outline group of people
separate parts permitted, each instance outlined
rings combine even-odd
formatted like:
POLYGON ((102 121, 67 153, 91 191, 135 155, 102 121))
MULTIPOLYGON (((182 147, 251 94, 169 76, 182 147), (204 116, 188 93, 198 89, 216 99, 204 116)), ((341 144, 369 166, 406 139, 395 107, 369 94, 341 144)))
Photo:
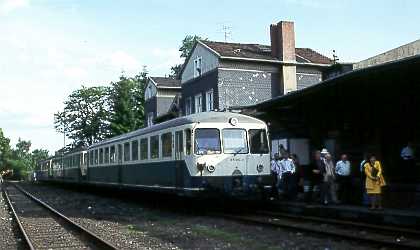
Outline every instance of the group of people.
MULTIPOLYGON (((352 167, 347 155, 343 153, 339 160, 335 163, 333 158, 326 148, 322 150, 314 152, 311 164, 304 166, 299 164, 299 160, 297 156, 286 151, 280 151, 282 154, 275 154, 271 164, 271 170, 274 177, 273 189, 276 195, 282 196, 285 200, 296 200, 299 188, 303 189, 303 198, 305 202, 319 202, 324 205, 343 203, 349 203, 353 192, 352 183, 352 167)), ((361 164, 364 192, 368 195, 371 205, 370 209, 382 209, 381 188, 386 184, 382 174, 382 168, 380 163, 374 155, 369 155, 361 164)))

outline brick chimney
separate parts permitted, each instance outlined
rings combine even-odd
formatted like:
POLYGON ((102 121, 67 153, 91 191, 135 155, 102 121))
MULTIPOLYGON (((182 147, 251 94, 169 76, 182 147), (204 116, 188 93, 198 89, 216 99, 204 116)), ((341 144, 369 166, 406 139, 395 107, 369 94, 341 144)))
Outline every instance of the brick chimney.
MULTIPOLYGON (((288 62, 296 62, 295 47, 295 42, 294 23, 286 21, 280 21, 279 23, 270 25, 270 29, 271 47, 271 55, 281 61, 288 62)), ((292 91, 297 90, 296 71, 296 65, 284 65, 284 64, 280 66, 279 73, 279 81, 280 87, 279 92, 280 95, 285 94, 292 91)))

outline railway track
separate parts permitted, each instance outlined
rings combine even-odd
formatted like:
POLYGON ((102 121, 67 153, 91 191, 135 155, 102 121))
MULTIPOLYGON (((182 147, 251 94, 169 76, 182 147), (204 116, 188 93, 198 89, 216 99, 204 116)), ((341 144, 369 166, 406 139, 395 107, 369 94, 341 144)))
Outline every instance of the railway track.
POLYGON ((218 213, 211 216, 217 216, 247 224, 278 228, 282 228, 299 232, 303 232, 327 237, 338 238, 364 243, 375 246, 396 249, 420 249, 420 231, 408 229, 403 229, 395 227, 375 225, 342 220, 318 218, 318 217, 299 216, 283 213, 263 211, 259 211, 251 213, 238 215, 234 214, 218 213))
POLYGON ((117 249, 113 245, 86 229, 80 226, 45 203, 32 195, 18 186, 13 184, 7 184, 3 189, 6 201, 10 208, 26 243, 29 249, 102 249, 106 250, 111 249, 117 249))

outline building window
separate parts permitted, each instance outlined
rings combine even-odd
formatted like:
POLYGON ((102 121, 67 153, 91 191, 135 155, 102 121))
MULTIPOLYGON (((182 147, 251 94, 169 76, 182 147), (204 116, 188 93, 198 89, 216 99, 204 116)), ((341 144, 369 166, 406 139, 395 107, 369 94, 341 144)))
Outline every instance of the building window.
POLYGON ((170 132, 161 135, 162 147, 162 156, 165 157, 172 157, 172 133, 170 132))
POLYGON ((153 120, 154 116, 153 112, 149 112, 151 113, 148 113, 147 118, 147 126, 152 126, 153 124, 153 120))
POLYGON ((196 95, 195 98, 195 113, 199 113, 202 112, 202 94, 198 94, 200 95, 196 95))
POLYGON ((144 138, 140 140, 140 156, 141 160, 145 160, 148 159, 148 139, 146 138, 144 138))
POLYGON ((211 91, 206 92, 206 111, 212 111, 214 109, 213 104, 213 99, 214 101, 213 94, 213 90, 209 90, 211 91))
POLYGON ((194 61, 194 77, 197 77, 201 75, 202 73, 202 57, 197 57, 194 61))
POLYGON ((185 109, 186 115, 190 115, 192 112, 192 111, 191 96, 190 98, 189 96, 186 100, 185 105, 185 109))
POLYGON ((132 147, 131 146, 132 159, 133 161, 137 161, 138 159, 138 140, 134 140, 136 141, 132 141, 131 145, 132 147))
POLYGON ((150 147, 151 153, 150 151, 151 157, 152 159, 156 159, 159 158, 159 136, 158 135, 150 137, 150 147))

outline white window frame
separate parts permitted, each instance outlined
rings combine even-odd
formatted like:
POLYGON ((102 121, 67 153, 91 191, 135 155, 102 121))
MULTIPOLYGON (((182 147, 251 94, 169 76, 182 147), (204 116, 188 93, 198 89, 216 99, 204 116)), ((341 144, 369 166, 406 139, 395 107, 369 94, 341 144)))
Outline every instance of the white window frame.
POLYGON ((193 98, 190 97, 186 98, 185 107, 185 109, 186 115, 190 115, 192 112, 192 99, 193 98))
POLYGON ((195 95, 195 100, 194 104, 195 108, 195 113, 199 113, 203 112, 202 103, 202 101, 203 97, 201 93, 197 95, 195 95))
POLYGON ((198 77, 202 75, 202 57, 200 56, 201 57, 197 57, 194 61, 194 77, 198 77))
POLYGON ((207 91, 206 94, 206 111, 212 111, 214 108, 214 93, 212 88, 211 90, 207 91))

